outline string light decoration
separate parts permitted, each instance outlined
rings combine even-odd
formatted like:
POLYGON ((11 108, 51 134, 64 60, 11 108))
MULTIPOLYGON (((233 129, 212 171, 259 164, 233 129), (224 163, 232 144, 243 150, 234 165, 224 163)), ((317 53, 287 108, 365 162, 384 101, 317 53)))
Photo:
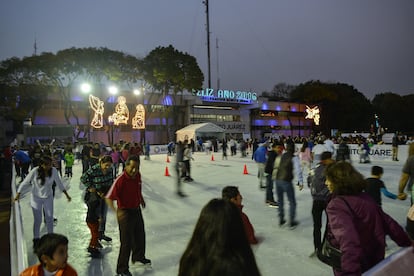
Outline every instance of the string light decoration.
POLYGON ((135 129, 145 129, 145 109, 143 105, 142 104, 138 104, 137 106, 136 104, 136 113, 134 117, 132 119, 132 128, 135 129))
POLYGON ((102 128, 103 126, 104 103, 104 102, 99 99, 99 98, 92 95, 89 95, 89 100, 90 108, 95 112, 91 122, 90 125, 94 128, 102 128))
POLYGON ((108 117, 108 120, 116 125, 123 124, 127 124, 129 117, 129 110, 126 103, 126 98, 123 96, 119 96, 117 99, 117 104, 115 107, 115 113, 114 113, 108 117))
POLYGON ((313 119, 315 125, 319 125, 320 117, 320 111, 318 106, 316 106, 312 108, 306 105, 306 110, 307 114, 305 118, 306 119, 313 119))

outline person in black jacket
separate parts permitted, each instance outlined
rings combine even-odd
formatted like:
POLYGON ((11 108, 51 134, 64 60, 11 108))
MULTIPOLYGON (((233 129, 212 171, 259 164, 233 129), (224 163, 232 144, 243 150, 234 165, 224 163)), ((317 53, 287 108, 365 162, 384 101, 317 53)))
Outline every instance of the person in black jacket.
POLYGON ((318 165, 313 171, 313 175, 311 175, 309 180, 308 185, 310 189, 313 200, 312 207, 313 229, 313 234, 314 250, 310 256, 311 257, 316 256, 316 252, 321 246, 321 237, 322 219, 322 215, 326 208, 329 197, 329 191, 325 183, 326 179, 324 174, 326 167, 335 161, 332 158, 332 152, 326 151, 321 154, 321 159, 318 165))
MULTIPOLYGON (((277 196, 279 205, 278 211, 279 213, 279 225, 283 226, 286 224, 284 208, 284 195, 285 193, 289 202, 289 225, 290 229, 294 229, 300 223, 295 220, 296 216, 296 201, 293 183, 292 182, 295 176, 296 177, 299 190, 303 190, 303 177, 298 156, 294 154, 295 152, 295 144, 289 140, 286 144, 286 150, 281 156, 277 156, 275 160, 271 178, 275 178, 277 196)), ((283 144, 276 147, 283 148, 283 144)))
POLYGON ((344 161, 351 162, 350 155, 350 150, 345 139, 341 139, 338 146, 336 157, 336 161, 344 161))
POLYGON ((266 181, 266 201, 265 199, 266 204, 270 207, 278 207, 278 202, 275 201, 274 198, 273 190, 274 182, 272 178, 272 174, 275 160, 278 154, 277 150, 279 144, 273 142, 272 146, 272 150, 268 152, 268 156, 265 167, 266 181))

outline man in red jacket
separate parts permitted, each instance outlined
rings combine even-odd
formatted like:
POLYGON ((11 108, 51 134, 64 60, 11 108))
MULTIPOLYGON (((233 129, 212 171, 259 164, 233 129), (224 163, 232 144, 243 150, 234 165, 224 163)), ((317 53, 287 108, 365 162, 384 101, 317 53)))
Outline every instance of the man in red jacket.
POLYGON ((231 202, 235 204, 240 210, 241 216, 245 230, 247 238, 250 244, 256 244, 259 242, 258 241, 254 234, 254 229, 247 216, 242 210, 243 206, 241 203, 243 198, 238 189, 238 187, 234 186, 226 186, 222 191, 222 198, 231 202))

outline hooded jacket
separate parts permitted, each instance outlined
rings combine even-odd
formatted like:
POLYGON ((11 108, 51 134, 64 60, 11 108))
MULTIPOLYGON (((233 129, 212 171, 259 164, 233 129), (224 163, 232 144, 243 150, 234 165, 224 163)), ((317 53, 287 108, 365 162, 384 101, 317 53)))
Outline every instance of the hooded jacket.
POLYGON ((333 246, 340 249, 342 253, 341 263, 342 271, 335 271, 335 275, 360 275, 384 259, 385 253, 385 237, 387 235, 400 246, 411 246, 411 241, 402 227, 393 219, 383 211, 369 195, 365 193, 355 195, 334 195, 327 205, 328 223, 327 238, 333 246), (344 200, 349 203, 350 209, 347 205, 344 200))

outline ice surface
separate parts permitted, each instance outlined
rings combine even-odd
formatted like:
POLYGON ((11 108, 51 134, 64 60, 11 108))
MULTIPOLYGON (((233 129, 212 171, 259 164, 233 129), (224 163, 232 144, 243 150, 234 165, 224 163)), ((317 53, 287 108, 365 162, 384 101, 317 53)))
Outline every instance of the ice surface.
MULTIPOLYGON (((180 199, 175 193, 175 184, 174 157, 170 157, 170 163, 166 162, 166 155, 152 155, 150 161, 141 160, 141 171, 143 179, 143 194, 148 207, 143 210, 147 240, 146 245, 147 249, 146 257, 152 260, 152 270, 130 264, 130 270, 133 275, 141 275, 168 276, 177 275, 179 260, 190 238, 201 209, 211 198, 220 197, 222 188, 227 185, 237 185, 243 197, 244 209, 255 229, 257 235, 264 240, 253 248, 260 271, 264 276, 283 275, 300 275, 315 276, 332 275, 331 269, 314 258, 308 258, 313 249, 312 235, 311 198, 309 189, 305 186, 303 191, 295 190, 297 202, 297 218, 300 224, 295 230, 283 229, 278 227, 277 209, 268 207, 264 204, 265 191, 260 190, 257 177, 257 167, 251 157, 229 156, 227 160, 222 160, 221 153, 213 153, 215 161, 211 161, 211 156, 204 153, 195 153, 192 165, 192 176, 195 181, 191 183, 183 183, 184 191, 190 196, 180 199), (243 175, 244 164, 246 163, 249 175, 243 175), (172 177, 164 176, 166 165, 172 177)), ((79 183, 81 164, 74 164, 74 175, 69 193, 72 197, 72 202, 68 203, 63 195, 55 199, 55 216, 59 219, 54 231, 65 235, 69 238, 69 263, 78 271, 79 275, 115 275, 119 246, 118 226, 113 212, 108 213, 106 234, 114 239, 112 243, 104 243, 103 259, 90 259, 86 250, 91 236, 85 222, 86 207, 82 200, 82 190, 79 183)), ((21 200, 23 216, 25 239, 27 243, 29 265, 38 261, 31 249, 33 236, 32 231, 33 219, 28 196, 21 200)), ((376 165, 383 166, 385 171, 383 179, 388 189, 395 194, 398 190, 398 182, 403 162, 377 161, 376 165)), ((383 209, 404 226, 410 200, 398 201, 383 197, 383 209)), ((353 163, 364 176, 369 176, 370 169, 373 164, 363 164, 353 163)), ((399 248, 391 241, 387 241, 388 246, 387 255, 395 251, 399 248)), ((42 224, 41 234, 46 233, 46 227, 42 224)))

